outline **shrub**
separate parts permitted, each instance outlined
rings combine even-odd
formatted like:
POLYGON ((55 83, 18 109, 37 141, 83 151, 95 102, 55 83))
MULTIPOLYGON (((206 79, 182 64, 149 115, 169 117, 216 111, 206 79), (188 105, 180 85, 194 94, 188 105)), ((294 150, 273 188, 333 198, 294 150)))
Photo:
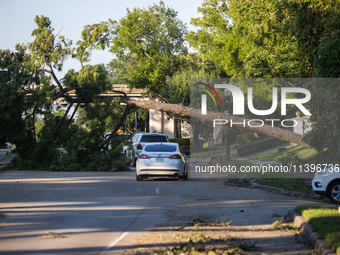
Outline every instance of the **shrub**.
POLYGON ((179 138, 175 139, 169 139, 168 138, 169 142, 177 143, 181 146, 190 146, 190 138, 179 138))
POLYGON ((303 164, 304 161, 298 156, 293 152, 288 152, 290 153, 286 153, 288 154, 279 158, 279 162, 280 162, 284 165, 298 165, 303 164))
POLYGON ((185 151, 190 151, 190 146, 184 146, 181 148, 185 151))
POLYGON ((236 148, 239 156, 243 156, 251 154, 265 150, 279 145, 285 144, 288 142, 275 138, 271 137, 267 137, 265 138, 256 140, 246 144, 240 146, 236 148))
POLYGON ((102 140, 93 141, 82 148, 76 148, 73 146, 66 146, 61 149, 55 149, 54 146, 53 141, 45 139, 41 140, 37 143, 31 145, 31 150, 26 153, 24 158, 21 153, 13 159, 10 166, 15 169, 26 170, 36 169, 40 170, 61 171, 122 171, 129 170, 128 163, 122 154, 122 139, 119 137, 114 137, 111 141, 112 150, 107 150, 107 148, 100 150, 99 147, 102 140))
POLYGON ((254 134, 254 132, 245 131, 243 132, 242 133, 235 136, 235 140, 237 143, 241 143, 245 141, 251 140, 255 140, 256 138, 254 134))

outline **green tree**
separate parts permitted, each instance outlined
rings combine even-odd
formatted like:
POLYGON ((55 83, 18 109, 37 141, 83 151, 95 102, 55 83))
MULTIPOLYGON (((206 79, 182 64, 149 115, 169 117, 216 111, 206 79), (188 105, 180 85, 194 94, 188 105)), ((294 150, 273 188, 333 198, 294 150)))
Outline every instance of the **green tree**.
POLYGON ((14 53, 7 50, 0 50, 0 126, 1 130, 0 135, 0 143, 8 140, 17 145, 19 149, 22 148, 23 143, 32 143, 34 138, 34 131, 32 127, 34 123, 34 116, 36 108, 33 106, 35 100, 44 99, 38 96, 41 92, 39 88, 34 89, 32 85, 40 83, 41 78, 40 74, 28 72, 24 60, 25 55, 23 51, 14 53), (31 94, 31 97, 27 97, 26 94, 31 94))
POLYGON ((314 72, 317 77, 322 78, 340 78, 340 34, 334 34, 329 37, 323 39, 321 43, 318 46, 316 50, 314 66, 314 72))
POLYGON ((159 94, 165 86, 166 79, 172 76, 176 69, 179 54, 187 51, 185 44, 185 40, 186 28, 182 21, 178 19, 176 10, 166 6, 162 0, 160 3, 150 6, 146 9, 136 8, 132 10, 127 10, 127 15, 118 22, 115 31, 116 35, 112 42, 111 52, 114 53, 119 62, 124 66, 129 78, 129 83, 132 87, 139 88, 147 88, 150 93, 159 94))
POLYGON ((339 98, 340 92, 339 79, 316 79, 309 88, 313 96, 312 113, 311 121, 313 122, 313 131, 306 136, 306 140, 321 153, 324 149, 328 149, 328 152, 340 158, 339 150, 340 148, 340 107, 339 98))
MULTIPOLYGON (((96 95, 112 88, 108 80, 108 73, 103 65, 87 65, 92 50, 103 49, 109 45, 112 38, 115 22, 111 20, 85 27, 82 33, 82 39, 76 43, 76 47, 72 47, 72 42, 61 36, 55 35, 49 18, 42 16, 36 16, 35 21, 37 28, 31 33, 34 38, 32 43, 17 45, 16 48, 18 52, 0 51, 0 107, 10 113, 0 114, 0 121, 5 127, 0 140, 5 137, 16 144, 18 156, 13 162, 19 168, 33 169, 72 170, 83 168, 91 170, 116 170, 124 168, 124 163, 121 157, 121 140, 115 139, 111 144, 113 149, 109 152, 104 148, 101 152, 99 145, 103 143, 102 135, 104 128, 100 125, 109 114, 115 123, 121 115, 121 110, 113 111, 107 108, 116 109, 117 100, 105 102, 105 107, 95 107, 100 113, 99 125, 89 131, 74 123, 73 118, 80 104, 98 104, 103 101, 96 95), (65 60, 69 57, 77 58, 82 66, 79 71, 69 70, 62 80, 58 80, 55 74, 55 70, 61 70, 65 60), (53 104, 59 102, 68 103, 67 109, 62 112, 53 113, 54 109, 53 104), (74 91, 78 97, 68 96, 70 91, 74 91), (66 154, 62 153, 58 148, 62 146, 66 154), (71 110, 73 105, 76 105, 73 115, 71 110), (39 114, 39 123, 35 123, 39 114), (35 131, 37 126, 39 132, 35 131)), ((88 116, 94 116, 92 108, 88 107, 88 116)))
MULTIPOLYGON (((200 98, 191 95, 195 92, 192 88, 196 88, 192 85, 197 81, 205 81, 210 78, 216 78, 216 72, 213 70, 209 72, 203 69, 199 62, 197 63, 193 63, 182 66, 181 70, 177 71, 172 77, 168 79, 167 83, 162 93, 162 97, 165 102, 189 107, 194 105, 200 102, 193 102, 191 98, 200 98)), ((195 121, 189 118, 190 117, 184 118, 177 114, 172 114, 167 112, 168 115, 178 120, 185 121, 192 124, 191 125, 194 136, 194 140, 193 141, 194 145, 193 149, 199 149, 199 141, 198 137, 199 133, 198 131, 203 129, 202 128, 203 123, 198 120, 195 121)))
POLYGON ((311 92, 313 96, 311 106, 313 127, 313 131, 307 135, 306 140, 320 152, 326 149, 334 156, 339 158, 340 131, 340 119, 339 121, 340 106, 338 98, 340 93, 338 82, 340 71, 340 53, 339 49, 340 43, 339 37, 340 21, 340 2, 331 0, 321 1, 316 0, 312 1, 282 1, 285 28, 285 32, 290 38, 294 38, 299 45, 299 49, 304 57, 303 62, 305 66, 305 71, 310 77, 323 78, 323 79, 315 79, 308 88, 311 92), (325 79, 326 78, 337 78, 335 79, 325 79))
POLYGON ((339 100, 340 90, 339 82, 340 70, 340 35, 333 35, 324 39, 319 45, 316 51, 316 59, 314 65, 314 72, 316 76, 323 79, 317 79, 310 87, 310 89, 313 94, 313 109, 312 122, 314 123, 313 130, 306 138, 312 146, 321 152, 325 148, 338 157, 340 157, 339 153, 340 149, 340 104, 339 100), (326 78, 334 78, 332 79, 325 79, 326 78))
POLYGON ((229 76, 242 78, 247 77, 261 77, 265 78, 278 77, 295 77, 300 75, 296 70, 300 70, 298 61, 299 57, 296 53, 296 44, 290 40, 287 35, 283 34, 283 24, 278 18, 278 5, 279 1, 266 1, 262 0, 248 1, 230 1, 218 0, 206 0, 198 10, 202 15, 202 17, 192 19, 190 23, 200 28, 195 32, 190 32, 187 37, 191 47, 198 49, 203 58, 213 60, 224 69, 229 76))
POLYGON ((106 68, 108 72, 109 79, 112 84, 129 84, 130 80, 130 75, 129 75, 132 71, 132 67, 129 61, 126 58, 126 61, 121 61, 115 58, 116 59, 112 59, 107 65, 106 68))
MULTIPOLYGON (((266 1, 262 0, 242 1, 206 0, 198 10, 203 17, 192 19, 191 23, 200 28, 195 32, 190 32, 187 37, 191 46, 198 50, 204 59, 210 59, 219 63, 229 76, 239 78, 247 77, 274 78, 335 77, 339 77, 338 39, 340 26, 340 2, 332 0, 321 1, 317 0, 276 0, 266 1)), ((314 130, 308 137, 311 144, 320 151, 324 148, 338 149, 339 140, 338 129, 338 111, 339 107, 336 98, 340 94, 333 81, 328 85, 322 82, 314 82, 307 86, 312 93, 314 102, 310 105, 313 114, 314 130), (325 102, 333 102, 326 105, 325 102)), ((254 97, 258 99, 257 109, 266 108, 269 102, 262 92, 269 89, 260 84, 254 89, 254 97)))
POLYGON ((199 18, 192 18, 190 23, 200 28, 196 32, 190 31, 186 37, 191 47, 192 47, 198 50, 202 59, 205 61, 210 60, 214 62, 217 66, 224 69, 223 59, 224 61, 225 56, 223 55, 231 51, 225 48, 228 46, 225 44, 227 36, 230 36, 230 23, 227 16, 227 1, 221 0, 223 1, 212 0, 214 1, 204 1, 201 7, 198 8, 198 12, 203 16, 199 18))
POLYGON ((221 64, 228 74, 233 77, 252 77, 275 78, 279 77, 292 78, 313 77, 313 66, 315 62, 316 50, 321 41, 339 31, 339 1, 329 0, 325 1, 315 0, 310 1, 298 0, 273 0, 269 1, 257 0, 238 1, 234 0, 227 1, 221 0, 206 0, 198 10, 203 16, 199 18, 192 18, 191 23, 200 28, 195 32, 190 32, 187 37, 191 46, 199 50, 204 59, 212 59, 221 64))
POLYGON ((307 1, 303 0, 287 0, 283 1, 279 1, 278 8, 278 20, 285 24, 281 33, 288 36, 289 39, 297 44, 300 58, 301 57, 300 61, 304 67, 301 72, 304 76, 300 75, 300 77, 314 77, 314 68, 315 60, 318 56, 317 52, 321 42, 334 34, 339 34, 340 22, 339 24, 340 14, 340 2, 335 0, 311 0, 307 1))

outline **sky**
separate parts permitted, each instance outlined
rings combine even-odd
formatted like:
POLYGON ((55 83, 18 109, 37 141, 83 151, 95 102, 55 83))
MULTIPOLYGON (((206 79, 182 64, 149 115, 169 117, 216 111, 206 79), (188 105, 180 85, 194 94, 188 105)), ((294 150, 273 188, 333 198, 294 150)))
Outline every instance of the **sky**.
MULTIPOLYGON (((159 2, 158 0, 60 0, 56 1, 42 0, 1 0, 0 31, 0 49, 6 49, 15 50, 15 45, 19 43, 27 43, 33 40, 31 33, 36 27, 34 20, 36 15, 43 15, 49 17, 56 32, 61 30, 60 34, 71 40, 75 43, 79 39, 84 26, 89 24, 98 23, 109 19, 118 21, 126 15, 126 8, 133 9, 133 7, 145 8, 159 2)), ((195 30, 194 26, 190 25, 190 18, 200 16, 197 12, 197 8, 202 5, 203 0, 164 0, 166 6, 172 6, 178 13, 178 17, 188 26, 188 30, 195 30)), ((107 64, 113 57, 111 53, 107 51, 96 51, 92 56, 90 64, 95 64, 102 63, 107 64)), ((64 71, 57 74, 58 78, 62 78, 65 73, 70 69, 80 70, 80 65, 76 60, 68 59, 64 66, 64 71)))

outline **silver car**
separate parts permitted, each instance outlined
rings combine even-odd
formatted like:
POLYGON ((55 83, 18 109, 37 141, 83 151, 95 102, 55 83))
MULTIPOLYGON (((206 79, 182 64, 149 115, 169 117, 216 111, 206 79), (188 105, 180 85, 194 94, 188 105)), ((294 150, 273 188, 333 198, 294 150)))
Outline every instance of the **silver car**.
POLYGON ((188 165, 186 155, 182 152, 177 143, 150 143, 145 145, 142 151, 139 155, 136 164, 136 180, 141 181, 146 178, 151 176, 166 177, 178 177, 178 181, 184 181, 188 176, 188 165))

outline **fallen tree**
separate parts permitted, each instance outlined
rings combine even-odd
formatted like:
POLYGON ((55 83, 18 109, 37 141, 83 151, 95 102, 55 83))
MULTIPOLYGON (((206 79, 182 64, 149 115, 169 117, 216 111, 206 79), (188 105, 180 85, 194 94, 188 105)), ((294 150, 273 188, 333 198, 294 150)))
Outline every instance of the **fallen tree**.
MULTIPOLYGON (((170 113, 202 122, 212 123, 213 119, 232 119, 237 122, 248 121, 237 117, 214 112, 210 112, 206 115, 201 115, 200 110, 190 108, 181 105, 131 99, 124 92, 117 90, 112 90, 107 71, 103 65, 88 65, 89 57, 93 49, 102 49, 109 46, 115 22, 111 21, 86 26, 82 34, 82 40, 76 43, 77 47, 72 47, 72 43, 61 36, 55 35, 49 19, 43 16, 35 18, 38 28, 31 33, 35 38, 33 42, 28 44, 17 45, 17 52, 0 51, 0 103, 4 111, 0 117, 3 131, 0 138, 9 139, 16 147, 17 155, 15 167, 19 169, 45 169, 62 171, 81 170, 115 171, 125 169, 127 163, 121 156, 121 149, 122 143, 118 137, 112 140, 118 129, 123 127, 130 110, 134 108, 153 109, 170 113), (56 76, 55 70, 62 70, 65 59, 72 56, 79 60, 81 67, 80 71, 69 70, 61 82, 56 76), (87 118, 95 124, 88 129, 73 120, 75 114, 79 107, 85 108, 87 118), (111 133, 111 137, 105 142, 103 138, 106 131, 105 120, 110 118, 111 123, 118 123, 111 133), (121 94, 121 100, 114 99, 103 95, 108 91, 121 94), (54 107, 60 101, 65 101, 68 105, 67 111, 63 111, 54 107), (126 103, 126 108, 123 114, 120 102, 126 103), (74 104, 75 108, 70 117, 67 116, 74 104), (110 147, 114 149, 108 150, 109 146, 104 146, 111 140, 110 147)), ((301 136, 285 130, 265 125, 260 128, 237 126, 242 129, 261 133, 310 148, 309 144, 303 141, 301 136)), ((156 93, 147 87, 143 86, 151 93, 156 93)), ((198 132, 194 131, 196 139, 198 132)), ((226 142, 226 149, 230 148, 226 142)))
MULTIPOLYGON (((126 97, 122 97, 122 102, 127 104, 127 109, 138 108, 151 109, 168 112, 184 117, 188 117, 196 119, 202 122, 208 122, 212 123, 214 119, 224 119, 230 121, 231 119, 235 122, 243 122, 244 120, 248 123, 249 119, 237 117, 237 116, 214 112, 209 112, 205 115, 202 115, 200 110, 180 105, 157 102, 153 100, 138 100, 129 98, 125 96, 126 97)), ((307 148, 312 148, 307 142, 303 141, 304 136, 287 130, 276 127, 272 127, 271 125, 264 124, 261 128, 246 126, 240 126, 234 127, 249 131, 261 133, 270 136, 289 142, 297 144, 303 146, 307 148)))

